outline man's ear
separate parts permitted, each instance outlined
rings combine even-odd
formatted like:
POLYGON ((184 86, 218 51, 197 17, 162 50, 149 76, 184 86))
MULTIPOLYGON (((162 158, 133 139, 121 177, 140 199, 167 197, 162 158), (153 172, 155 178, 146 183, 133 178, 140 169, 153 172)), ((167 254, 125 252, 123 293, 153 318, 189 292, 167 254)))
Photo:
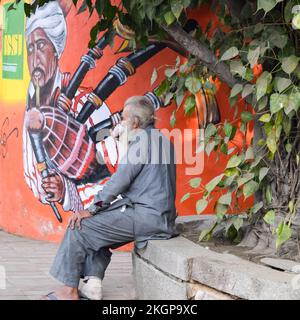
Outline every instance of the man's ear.
POLYGON ((139 118, 135 116, 134 119, 132 126, 134 130, 135 129, 136 129, 140 127, 140 119, 139 118))

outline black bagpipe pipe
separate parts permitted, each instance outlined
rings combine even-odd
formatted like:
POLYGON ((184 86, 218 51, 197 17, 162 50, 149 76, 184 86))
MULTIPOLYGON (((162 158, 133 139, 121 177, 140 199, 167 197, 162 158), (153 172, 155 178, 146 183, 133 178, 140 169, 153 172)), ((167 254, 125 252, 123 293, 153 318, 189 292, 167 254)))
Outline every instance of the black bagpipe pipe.
POLYGON ((144 49, 141 49, 125 58, 120 58, 114 66, 110 69, 108 73, 105 77, 98 85, 95 89, 88 97, 88 101, 84 105, 76 120, 82 123, 85 123, 94 111, 101 107, 103 103, 116 89, 124 84, 127 80, 128 76, 132 76, 136 71, 136 69, 147 61, 156 54, 166 47, 165 44, 152 44, 148 46, 144 49))
MULTIPOLYGON (((45 151, 43 147, 42 137, 42 133, 39 131, 34 131, 30 130, 29 135, 32 147, 36 158, 38 169, 44 179, 45 178, 51 176, 51 175, 48 169, 46 161, 46 156, 45 151)), ((59 222, 63 221, 61 216, 54 202, 49 201, 49 205, 50 205, 55 215, 59 222)), ((53 193, 49 193, 48 195, 47 193, 47 198, 53 197, 53 193)))
MULTIPOLYGON (((114 66, 110 69, 108 73, 105 77, 98 85, 95 89, 88 97, 88 101, 83 105, 82 109, 79 114, 76 118, 76 120, 82 123, 85 123, 94 111, 101 107, 104 101, 120 86, 126 83, 128 76, 132 76, 136 71, 136 69, 146 62, 152 57, 165 48, 168 47, 168 42, 157 42, 152 44, 151 44, 144 48, 140 49, 126 57, 120 58, 114 66)), ((184 27, 185 32, 190 32, 196 28, 198 24, 193 20, 189 20, 184 27)), ((180 47, 178 52, 182 53, 182 49, 180 47)), ((173 45, 171 49, 176 50, 173 45)))
POLYGON ((110 33, 113 32, 113 36, 117 35, 121 37, 122 39, 129 40, 134 38, 134 32, 126 26, 121 24, 120 20, 116 19, 114 22, 114 29, 106 31, 102 37, 98 41, 94 47, 90 49, 86 54, 81 57, 81 62, 79 66, 73 75, 65 91, 61 93, 57 102, 57 106, 63 109, 64 111, 69 112, 72 105, 72 101, 78 89, 89 70, 90 70, 96 67, 96 61, 103 57, 103 50, 109 45, 110 33))
POLYGON ((79 87, 89 70, 90 70, 96 67, 96 60, 100 59, 103 55, 103 51, 109 43, 109 31, 107 31, 98 41, 94 47, 90 49, 87 53, 81 57, 81 62, 79 66, 72 77, 65 91, 61 93, 57 102, 57 106, 68 112, 72 104, 72 100, 74 97, 79 87))

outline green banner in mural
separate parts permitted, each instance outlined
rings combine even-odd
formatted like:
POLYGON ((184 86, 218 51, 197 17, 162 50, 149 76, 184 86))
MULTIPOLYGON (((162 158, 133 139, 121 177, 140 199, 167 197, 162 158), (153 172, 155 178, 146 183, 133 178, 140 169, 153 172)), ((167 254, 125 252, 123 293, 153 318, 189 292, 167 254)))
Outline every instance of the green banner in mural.
POLYGON ((4 13, 3 22, 3 33, 2 56, 2 78, 7 79, 23 79, 23 72, 24 50, 24 23, 25 19, 24 10, 24 5, 22 1, 18 5, 14 5, 14 9, 8 10, 12 3, 5 4, 3 7, 3 15, 4 13))

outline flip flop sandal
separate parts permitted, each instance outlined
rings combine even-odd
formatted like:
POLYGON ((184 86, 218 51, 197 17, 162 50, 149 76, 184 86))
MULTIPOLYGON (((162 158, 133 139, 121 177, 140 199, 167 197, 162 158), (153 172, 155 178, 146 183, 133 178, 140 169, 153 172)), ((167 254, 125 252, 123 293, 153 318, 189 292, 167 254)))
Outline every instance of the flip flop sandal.
POLYGON ((50 298, 47 300, 61 300, 59 299, 58 299, 56 295, 55 296, 55 292, 51 292, 49 293, 44 297, 50 298))

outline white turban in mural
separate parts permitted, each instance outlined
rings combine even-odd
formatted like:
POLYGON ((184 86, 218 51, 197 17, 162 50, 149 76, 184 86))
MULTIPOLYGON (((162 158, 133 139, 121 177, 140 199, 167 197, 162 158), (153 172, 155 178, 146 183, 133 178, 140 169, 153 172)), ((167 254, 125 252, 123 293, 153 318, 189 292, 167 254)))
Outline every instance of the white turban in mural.
POLYGON ((26 22, 26 37, 36 29, 39 28, 43 29, 49 39, 53 43, 59 58, 64 50, 66 43, 67 32, 67 28, 65 18, 62 9, 57 1, 52 1, 42 6, 37 8, 36 12, 29 17, 26 22))

